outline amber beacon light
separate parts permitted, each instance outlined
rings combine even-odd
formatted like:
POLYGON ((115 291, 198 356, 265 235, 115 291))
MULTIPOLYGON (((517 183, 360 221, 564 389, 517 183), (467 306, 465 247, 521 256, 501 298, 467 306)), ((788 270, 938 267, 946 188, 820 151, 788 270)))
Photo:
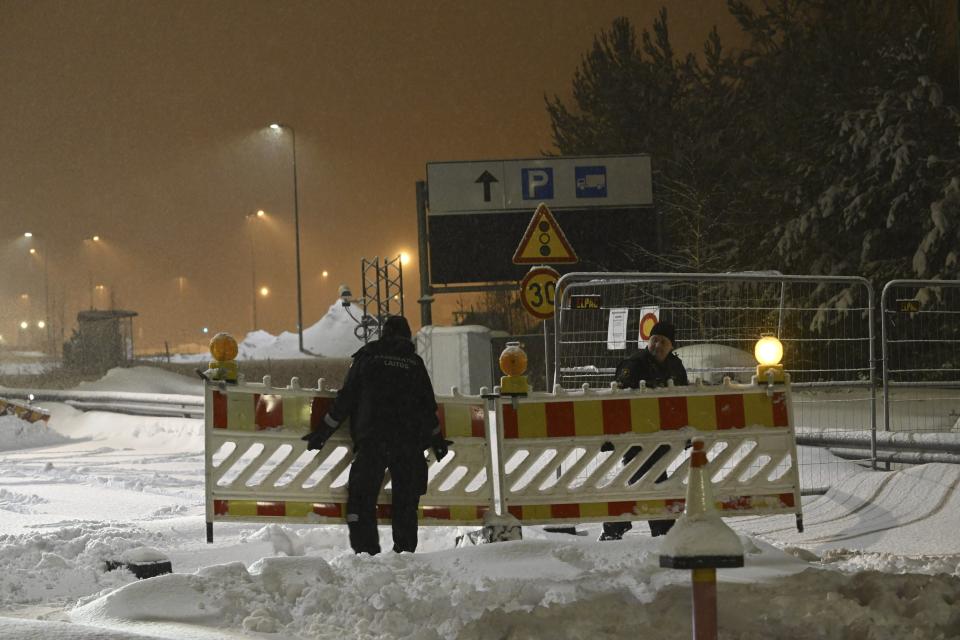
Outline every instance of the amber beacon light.
POLYGON ((783 355, 783 346, 779 339, 769 335, 761 337, 755 345, 754 354, 758 363, 757 370, 757 376, 758 380, 771 377, 776 381, 782 381, 784 376, 783 366, 781 362, 783 355))
POLYGON ((211 379, 229 382, 236 382, 238 377, 238 368, 236 360, 238 353, 238 345, 234 337, 228 333, 219 332, 210 341, 209 348, 212 358, 208 369, 211 379))
POLYGON ((499 356, 499 366, 505 375, 501 377, 500 386, 500 393, 506 395, 526 395, 530 389, 527 378, 524 374, 527 368, 528 357, 519 342, 509 342, 499 356))

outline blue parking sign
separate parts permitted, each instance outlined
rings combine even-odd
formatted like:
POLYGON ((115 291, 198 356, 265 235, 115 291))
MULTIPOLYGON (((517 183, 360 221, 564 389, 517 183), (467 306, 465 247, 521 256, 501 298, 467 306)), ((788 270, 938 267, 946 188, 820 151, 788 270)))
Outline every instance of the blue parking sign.
POLYGON ((576 194, 576 198, 603 198, 607 197, 607 178, 605 166, 575 166, 576 194))
POLYGON ((550 167, 539 167, 535 168, 525 168, 521 169, 521 180, 522 196, 524 200, 546 200, 553 199, 554 195, 553 176, 553 169, 550 167))

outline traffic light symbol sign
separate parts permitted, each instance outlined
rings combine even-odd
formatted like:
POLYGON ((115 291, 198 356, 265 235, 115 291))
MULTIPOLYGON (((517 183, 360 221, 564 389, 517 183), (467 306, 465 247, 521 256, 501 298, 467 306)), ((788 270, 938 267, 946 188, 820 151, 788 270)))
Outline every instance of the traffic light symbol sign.
POLYGON ((574 263, 579 262, 578 258, 557 222, 545 204, 541 203, 538 207, 513 257, 513 264, 529 264, 574 263))

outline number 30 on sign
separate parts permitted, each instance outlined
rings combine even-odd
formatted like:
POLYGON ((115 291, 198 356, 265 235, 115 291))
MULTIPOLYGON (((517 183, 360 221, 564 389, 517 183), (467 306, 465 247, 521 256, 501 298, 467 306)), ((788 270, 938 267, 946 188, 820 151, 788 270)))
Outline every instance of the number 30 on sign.
POLYGON ((533 267, 526 275, 521 282, 521 301, 523 305, 530 314, 539 319, 549 319, 554 315, 556 282, 559 278, 559 273, 550 267, 542 266, 533 267))

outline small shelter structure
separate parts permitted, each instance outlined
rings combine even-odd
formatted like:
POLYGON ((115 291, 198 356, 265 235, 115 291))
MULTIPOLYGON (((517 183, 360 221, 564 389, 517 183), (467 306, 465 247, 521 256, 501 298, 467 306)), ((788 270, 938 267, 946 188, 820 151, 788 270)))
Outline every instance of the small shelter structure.
POLYGON ((132 319, 139 314, 133 311, 113 309, 109 310, 90 310, 78 312, 78 329, 64 347, 64 366, 92 373, 103 373, 114 367, 127 365, 133 359, 134 351, 132 319))

